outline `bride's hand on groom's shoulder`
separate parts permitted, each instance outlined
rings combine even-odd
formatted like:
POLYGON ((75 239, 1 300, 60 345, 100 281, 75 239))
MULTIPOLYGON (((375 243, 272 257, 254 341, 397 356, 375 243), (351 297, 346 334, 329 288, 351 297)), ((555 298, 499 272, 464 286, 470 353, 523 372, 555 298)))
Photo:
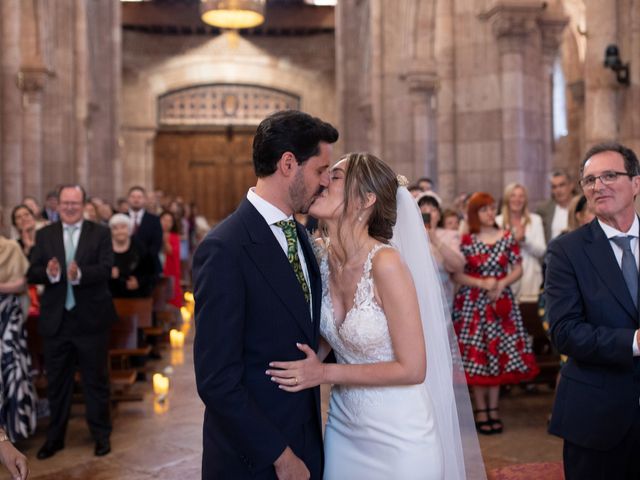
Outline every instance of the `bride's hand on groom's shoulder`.
POLYGON ((270 376, 272 381, 278 384, 278 388, 282 389, 288 392, 297 392, 309 388, 315 387, 323 383, 325 366, 319 359, 314 350, 305 344, 295 344, 307 357, 303 360, 288 362, 275 361, 268 364, 271 368, 264 373, 270 376))

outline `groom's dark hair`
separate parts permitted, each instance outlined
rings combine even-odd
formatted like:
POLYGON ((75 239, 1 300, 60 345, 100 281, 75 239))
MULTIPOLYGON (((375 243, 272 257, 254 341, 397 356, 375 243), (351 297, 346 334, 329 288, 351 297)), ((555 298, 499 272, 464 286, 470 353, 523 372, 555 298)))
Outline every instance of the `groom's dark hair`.
POLYGON ((255 173, 258 178, 271 176, 276 170, 277 163, 285 152, 291 152, 295 157, 298 164, 302 165, 311 157, 320 154, 319 142, 323 141, 332 144, 338 140, 338 131, 330 124, 308 114, 295 110, 286 110, 277 112, 267 117, 259 124, 253 142, 253 160, 255 173))

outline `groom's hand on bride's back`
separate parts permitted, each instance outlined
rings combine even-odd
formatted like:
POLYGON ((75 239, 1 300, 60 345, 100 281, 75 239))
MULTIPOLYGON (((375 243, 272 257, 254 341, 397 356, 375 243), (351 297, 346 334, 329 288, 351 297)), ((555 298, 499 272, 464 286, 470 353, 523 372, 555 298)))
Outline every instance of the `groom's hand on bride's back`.
POLYGON ((310 473, 303 461, 293 453, 293 452, 288 446, 274 463, 275 470, 278 480, 299 480, 303 479, 305 480, 310 478, 310 473))

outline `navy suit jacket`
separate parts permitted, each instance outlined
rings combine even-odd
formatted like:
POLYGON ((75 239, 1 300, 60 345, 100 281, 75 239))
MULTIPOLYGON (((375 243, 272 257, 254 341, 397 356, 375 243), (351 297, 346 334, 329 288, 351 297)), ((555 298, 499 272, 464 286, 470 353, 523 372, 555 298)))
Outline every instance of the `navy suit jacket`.
POLYGON ((597 220, 557 239, 549 245, 545 290, 552 340, 560 352, 569 356, 568 362, 562 369, 549 429, 550 433, 557 435, 574 444, 597 450, 610 450, 620 442, 631 426, 639 408, 640 392, 640 373, 638 359, 633 357, 632 344, 639 317, 608 239, 597 220))
MULTIPOLYGON (((114 259, 110 232, 108 228, 84 219, 76 250, 75 259, 81 272, 80 283, 73 287, 77 314, 81 321, 79 334, 107 332, 117 318, 108 284, 114 259)), ((48 338, 57 334, 62 324, 67 291, 67 282, 62 222, 56 222, 37 231, 35 245, 30 254, 30 267, 27 273, 28 283, 43 284, 45 288, 41 298, 41 311, 39 321, 39 333, 48 338), (54 256, 60 261, 61 277, 59 282, 51 284, 46 273, 47 263, 54 256)))
MULTIPOLYGON (((322 288, 319 270, 310 244, 303 227, 297 223, 298 238, 301 243, 309 273, 312 296, 313 319, 301 288, 284 252, 264 219, 246 198, 236 211, 208 234, 195 253, 193 264, 195 287, 195 311, 196 333, 194 344, 194 361, 198 392, 206 407, 203 432, 203 478, 252 478, 254 472, 269 470, 271 465, 288 445, 299 457, 304 449, 304 436, 300 437, 301 428, 311 422, 321 439, 321 424, 319 387, 292 394, 279 389, 265 373, 271 360, 287 361, 303 359, 304 355, 296 346, 296 342, 307 344, 317 351, 322 288)), ((321 472, 312 472, 312 479, 321 476, 321 472)))

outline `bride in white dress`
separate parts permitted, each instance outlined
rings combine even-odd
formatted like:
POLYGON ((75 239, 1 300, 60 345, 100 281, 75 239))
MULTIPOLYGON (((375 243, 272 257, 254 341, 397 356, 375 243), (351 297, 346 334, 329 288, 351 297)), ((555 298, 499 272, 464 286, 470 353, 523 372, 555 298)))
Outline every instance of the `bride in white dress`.
POLYGON ((333 384, 325 436, 325 479, 447 479, 484 478, 484 471, 471 416, 467 391, 463 374, 455 360, 457 344, 453 341, 427 239, 416 203, 388 166, 372 154, 348 154, 332 168, 330 185, 313 204, 309 213, 323 222, 326 236, 319 257, 323 283, 322 313, 320 329, 323 339, 317 354, 305 344, 297 346, 306 354, 306 359, 294 362, 272 362, 267 373, 284 391, 295 392, 325 383, 333 384), (338 363, 321 363, 332 348, 338 363))

